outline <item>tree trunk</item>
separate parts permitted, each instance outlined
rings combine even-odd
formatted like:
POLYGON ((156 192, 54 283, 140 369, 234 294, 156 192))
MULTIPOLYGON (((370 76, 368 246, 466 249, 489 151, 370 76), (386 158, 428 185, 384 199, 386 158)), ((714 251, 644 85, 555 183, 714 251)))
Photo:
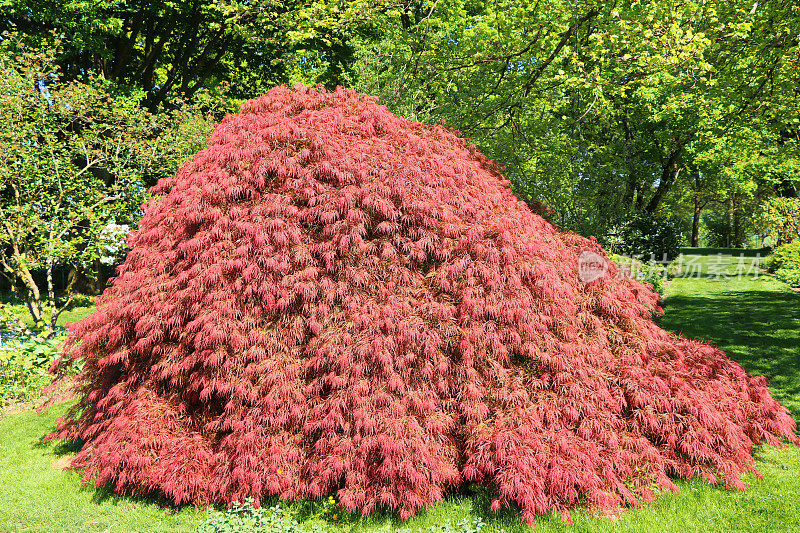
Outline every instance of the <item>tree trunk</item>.
POLYGON ((25 292, 24 297, 25 303, 36 325, 43 321, 43 309, 41 295, 38 287, 29 270, 22 266, 17 273, 25 287, 25 292))
POLYGON ((55 330, 55 323, 57 319, 57 315, 56 311, 57 305, 55 294, 55 290, 52 273, 53 271, 54 262, 52 258, 48 258, 46 261, 46 279, 48 294, 48 304, 50 311, 50 322, 47 326, 50 331, 55 330))
POLYGON ((702 209, 703 207, 698 196, 695 196, 694 201, 694 209, 692 229, 691 240, 691 247, 699 247, 699 227, 702 209))
POLYGON ((647 205, 646 211, 651 214, 655 212, 666 194, 677 179, 681 171, 681 167, 679 161, 682 150, 682 145, 678 145, 672 152, 663 168, 661 178, 655 194, 647 205))
POLYGON ((728 200, 728 212, 729 220, 728 237, 726 243, 728 247, 732 247, 735 240, 734 229, 735 225, 734 218, 734 200, 732 194, 728 200))
POLYGON ((744 246, 744 234, 741 213, 741 202, 738 198, 734 197, 733 204, 733 237, 734 247, 741 248, 744 246))

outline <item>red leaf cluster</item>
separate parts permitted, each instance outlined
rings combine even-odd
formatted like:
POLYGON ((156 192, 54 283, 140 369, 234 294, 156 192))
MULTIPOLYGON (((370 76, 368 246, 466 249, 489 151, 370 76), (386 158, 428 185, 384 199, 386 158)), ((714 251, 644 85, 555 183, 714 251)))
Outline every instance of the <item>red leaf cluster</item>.
POLYGON ((315 498, 335 492, 342 507, 367 513, 384 506, 408 517, 468 480, 491 485, 498 491, 492 509, 518 505, 525 520, 549 511, 565 512, 579 504, 607 509, 651 499, 653 486, 674 490, 670 477, 699 477, 743 488, 740 473, 752 470, 752 445, 796 440, 794 420, 769 394, 764 377, 752 377, 717 348, 665 332, 652 321, 658 297, 643 283, 609 274, 589 283, 580 282, 578 256, 587 250, 606 256, 595 242, 554 227, 513 196, 495 164, 446 127, 421 125, 395 116, 372 99, 348 90, 327 91, 301 87, 275 89, 219 123, 208 146, 171 178, 160 181, 117 277, 98 303, 98 311, 73 328, 68 358, 86 361, 79 379, 80 404, 61 422, 55 437, 85 442, 75 464, 85 466, 85 477, 129 493, 159 491, 177 502, 226 502, 277 494, 286 499, 315 498))

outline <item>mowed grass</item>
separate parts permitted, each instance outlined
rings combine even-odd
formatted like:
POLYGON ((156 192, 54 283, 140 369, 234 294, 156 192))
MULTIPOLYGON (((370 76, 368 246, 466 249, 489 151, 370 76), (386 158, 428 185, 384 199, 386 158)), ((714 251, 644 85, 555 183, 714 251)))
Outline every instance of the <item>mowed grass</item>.
MULTIPOLYGON (((62 327, 69 323, 79 321, 88 316, 94 311, 95 296, 81 295, 77 295, 70 304, 59 316, 57 322, 57 326, 62 327)), ((0 297, 0 301, 4 303, 30 327, 34 324, 31 315, 23 302, 15 296, 8 294, 4 294, 0 297)))
POLYGON ((62 470, 62 463, 71 451, 63 445, 43 441, 42 437, 54 429, 56 418, 66 409, 62 406, 39 414, 31 410, 0 418, 0 532, 78 532, 161 531, 192 532, 195 524, 201 522, 205 513, 189 508, 175 512, 168 506, 164 506, 155 501, 119 497, 107 490, 96 490, 92 485, 82 486, 78 472, 62 470))
MULTIPOLYGON (((771 391, 776 398, 791 411, 796 420, 800 420, 800 294, 761 272, 739 275, 740 259, 736 257, 705 256, 689 258, 693 265, 700 265, 703 271, 686 278, 676 278, 670 284, 665 305, 665 314, 659 322, 666 328, 692 338, 706 340, 721 348, 753 374, 761 374, 769 378, 771 391)), ((745 270, 749 269, 749 259, 745 259, 745 270)))
MULTIPOLYGON (((494 515, 487 509, 491 496, 484 489, 466 490, 402 523, 395 515, 379 513, 365 520, 345 513, 318 512, 319 507, 312 504, 293 504, 289 507, 304 526, 318 525, 331 532, 393 531, 408 528, 413 531, 465 519, 481 518, 486 524, 483 531, 656 532, 756 532, 800 530, 800 447, 760 447, 755 450, 756 464, 764 479, 746 478, 751 486, 746 492, 730 491, 695 480, 679 481, 680 494, 661 494, 656 501, 636 509, 623 509, 617 517, 594 516, 582 511, 573 512, 574 525, 570 525, 553 516, 539 517, 535 530, 521 523, 513 511, 494 515)), ((685 278, 671 281, 661 323, 665 328, 709 341, 722 348, 752 373, 767 375, 774 395, 800 420, 800 296, 769 277, 735 276, 739 258, 684 256, 684 260, 714 266, 685 278)), ((78 474, 51 465, 69 450, 59 445, 41 442, 41 437, 51 431, 63 405, 39 415, 31 411, 5 416, 0 423, 0 531, 190 531, 207 516, 203 511, 188 506, 177 510, 155 499, 120 498, 109 491, 80 486, 78 474)))

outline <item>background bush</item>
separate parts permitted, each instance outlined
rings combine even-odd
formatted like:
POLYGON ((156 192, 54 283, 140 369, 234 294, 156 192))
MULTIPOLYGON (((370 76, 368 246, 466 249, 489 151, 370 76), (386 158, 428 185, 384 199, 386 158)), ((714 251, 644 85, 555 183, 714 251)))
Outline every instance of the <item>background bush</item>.
POLYGON ((800 264, 800 239, 797 239, 792 242, 779 246, 765 259, 764 264, 765 268, 770 272, 775 273, 784 267, 793 263, 800 264))
POLYGON ((672 260, 678 256, 681 242, 681 235, 679 225, 675 219, 654 214, 643 213, 631 215, 626 221, 613 227, 607 234, 603 240, 608 249, 616 254, 634 257, 653 258, 658 261, 665 259, 672 260))
POLYGON ((14 402, 31 400, 37 396, 40 389, 50 383, 53 377, 47 370, 58 355, 63 337, 51 339, 36 339, 19 342, 10 341, 5 347, 0 348, 0 407, 14 402))
POLYGON ((800 263, 790 263, 785 265, 776 271, 776 278, 781 281, 788 284, 793 287, 800 287, 800 263))

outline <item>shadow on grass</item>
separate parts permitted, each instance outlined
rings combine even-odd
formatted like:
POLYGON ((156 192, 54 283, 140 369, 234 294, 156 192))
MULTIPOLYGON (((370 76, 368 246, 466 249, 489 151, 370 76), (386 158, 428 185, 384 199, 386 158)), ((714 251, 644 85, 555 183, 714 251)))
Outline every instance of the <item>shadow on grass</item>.
POLYGON ((665 328, 692 338, 707 341, 724 350, 750 373, 765 375, 770 381, 770 388, 777 399, 788 408, 796 419, 800 419, 800 295, 777 290, 752 289, 745 291, 731 290, 717 293, 710 296, 677 294, 667 297, 667 312, 659 322, 665 328))
POLYGON ((701 247, 679 247, 679 252, 683 254, 693 255, 710 256, 721 254, 726 255, 750 257, 754 257, 759 256, 764 257, 771 252, 771 248, 766 247, 755 249, 729 248, 701 247))
MULTIPOLYGON (((121 493, 117 492, 112 485, 96 486, 92 480, 85 483, 76 479, 74 483, 80 483, 80 491, 91 493, 91 499, 93 503, 98 504, 109 502, 115 506, 123 501, 140 503, 168 510, 170 514, 188 508, 197 506, 190 504, 176 506, 172 500, 157 492, 153 492, 142 494, 134 494, 128 491, 121 493)), ((61 459, 77 454, 83 447, 83 441, 52 440, 43 435, 34 443, 33 447, 39 449, 50 449, 53 455, 61 459)), ((82 477, 82 468, 66 468, 82 477)))
POLYGON ((197 507, 189 503, 176 506, 174 502, 163 495, 158 493, 134 494, 129 492, 121 493, 116 492, 112 486, 108 485, 96 487, 92 481, 81 485, 81 490, 92 492, 92 502, 96 504, 108 503, 109 502, 113 505, 117 505, 124 502, 133 502, 156 507, 163 509, 171 514, 177 513, 184 509, 197 507))

